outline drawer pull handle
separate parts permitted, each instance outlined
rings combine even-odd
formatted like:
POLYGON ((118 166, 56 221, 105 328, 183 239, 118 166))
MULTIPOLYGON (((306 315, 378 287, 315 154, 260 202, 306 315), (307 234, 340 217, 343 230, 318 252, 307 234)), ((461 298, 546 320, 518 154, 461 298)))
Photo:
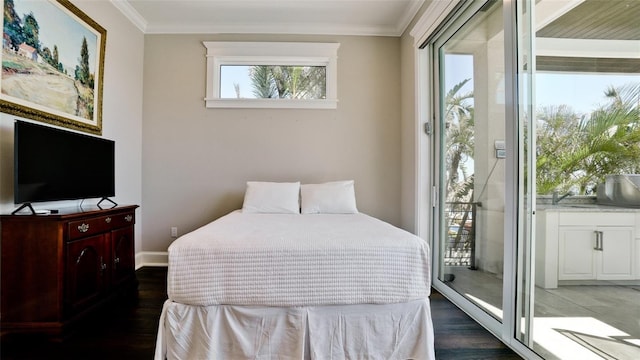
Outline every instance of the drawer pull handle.
POLYGON ((130 215, 126 215, 125 218, 125 219, 127 222, 131 222, 133 218, 133 216, 129 214, 130 215))
POLYGON ((105 220, 106 223, 108 224, 113 220, 109 217, 107 217, 105 220))
POLYGON ((83 223, 77 227, 79 232, 84 233, 86 233, 89 229, 89 224, 83 223))
POLYGON ((118 264, 120 261, 119 257, 116 257, 114 260, 114 264, 118 264))

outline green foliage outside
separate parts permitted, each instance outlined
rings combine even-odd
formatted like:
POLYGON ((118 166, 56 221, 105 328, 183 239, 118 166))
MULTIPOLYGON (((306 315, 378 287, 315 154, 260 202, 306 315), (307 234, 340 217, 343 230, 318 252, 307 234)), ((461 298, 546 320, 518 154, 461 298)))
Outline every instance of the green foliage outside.
MULTIPOLYGON (((609 102, 589 114, 581 117, 572 110, 569 105, 548 106, 538 109, 536 128, 536 185, 538 194, 550 194, 554 191, 566 192, 571 191, 581 195, 593 195, 598 184, 604 181, 605 175, 640 173, 640 84, 631 84, 617 88, 611 87, 603 91, 609 102)), ((459 94, 470 78, 456 85, 445 96, 445 152, 447 171, 447 201, 472 201, 473 175, 465 166, 466 159, 473 159, 474 143, 474 125, 473 92, 459 94)))
POLYGON ((466 79, 454 86, 445 96, 444 131, 446 132, 445 154, 446 168, 448 169, 446 182, 447 196, 447 202, 472 202, 473 178, 473 169, 466 169, 467 159, 473 159, 475 142, 474 135, 474 115, 473 92, 460 93, 461 89, 472 79, 466 79))
POLYGON ((257 98, 303 99, 322 99, 326 98, 326 68, 321 66, 290 66, 268 65, 251 66, 250 73, 250 78, 253 89, 253 95, 257 98))
POLYGON ((536 160, 537 176, 536 181, 538 194, 549 194, 556 190, 562 192, 573 191, 577 194, 583 195, 594 194, 598 184, 603 182, 606 174, 623 174, 640 173, 640 84, 632 84, 616 88, 611 87, 604 92, 608 100, 607 104, 602 106, 586 116, 580 117, 566 105, 551 107, 543 107, 538 113, 536 136, 537 145, 536 152, 536 160))

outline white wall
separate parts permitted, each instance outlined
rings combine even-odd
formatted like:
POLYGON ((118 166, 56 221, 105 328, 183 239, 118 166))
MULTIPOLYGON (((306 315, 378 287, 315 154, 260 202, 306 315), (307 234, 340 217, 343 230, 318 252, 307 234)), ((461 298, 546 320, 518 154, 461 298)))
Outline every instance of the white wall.
MULTIPOLYGON (((116 195, 113 199, 120 204, 141 204, 142 199, 141 190, 141 171, 142 107, 144 35, 124 17, 111 3, 106 1, 72 0, 73 3, 95 21, 107 30, 104 70, 103 95, 103 137, 116 141, 116 195)), ((13 201, 13 124, 15 116, 0 113, 0 212, 9 213, 15 209, 13 201)), ((34 204, 36 208, 46 208, 78 205, 76 201, 34 204)), ((142 219, 142 208, 137 211, 136 239, 141 239, 142 219)), ((142 248, 140 241, 136 242, 136 253, 142 248)), ((84 203, 89 204, 96 202, 91 200, 84 203)))
POLYGON ((398 225, 400 221, 400 162, 400 39, 393 37, 321 36, 275 36, 145 35, 143 151, 143 250, 164 252, 173 240, 170 236, 170 227, 177 226, 180 235, 241 207, 246 180, 317 182, 346 179, 355 179, 358 210, 398 225), (205 48, 201 42, 213 40, 254 41, 300 41, 339 42, 338 59, 338 108, 334 110, 264 109, 205 109, 205 48))
MULTIPOLYGON (((358 209, 396 225, 404 225, 407 214, 401 215, 402 172, 412 172, 401 150, 402 138, 412 130, 404 129, 401 136, 401 107, 400 38, 353 36, 280 36, 144 35, 108 2, 74 0, 74 4, 107 29, 107 40, 103 102, 103 136, 116 141, 116 202, 123 204, 139 204, 136 229, 136 254, 145 251, 165 252, 171 241, 169 227, 178 226, 180 235, 241 206, 245 181, 253 180, 318 182, 341 179, 355 179, 358 209), (338 52, 338 110, 278 110, 208 109, 204 107, 205 75, 205 51, 202 40, 263 41, 313 41, 342 43, 338 52)), ((0 113, 0 213, 13 211, 13 116, 0 113)), ((62 202, 55 206, 75 205, 79 202, 62 202)), ((49 204, 37 204, 49 209, 49 204)))

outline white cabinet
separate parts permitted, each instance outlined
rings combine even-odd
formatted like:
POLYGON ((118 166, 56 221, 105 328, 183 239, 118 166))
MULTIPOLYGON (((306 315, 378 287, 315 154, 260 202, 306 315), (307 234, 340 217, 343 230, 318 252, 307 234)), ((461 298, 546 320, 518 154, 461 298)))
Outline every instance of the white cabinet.
POLYGON ((555 207, 537 211, 536 218, 536 242, 535 265, 536 285, 545 288, 556 288, 559 281, 594 280, 631 280, 640 279, 640 211, 632 209, 591 208, 585 209, 577 209, 555 207))
POLYGON ((632 226, 559 226, 558 253, 558 280, 629 280, 635 277, 633 266, 634 261, 634 239, 632 226))

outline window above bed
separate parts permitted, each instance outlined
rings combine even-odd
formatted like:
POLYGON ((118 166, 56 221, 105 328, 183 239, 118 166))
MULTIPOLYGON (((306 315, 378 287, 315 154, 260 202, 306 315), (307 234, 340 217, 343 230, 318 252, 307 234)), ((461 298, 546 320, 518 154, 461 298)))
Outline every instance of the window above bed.
POLYGON ((337 105, 337 50, 340 43, 251 42, 208 42, 202 42, 207 49, 207 76, 205 104, 209 108, 290 108, 335 109, 337 105))

